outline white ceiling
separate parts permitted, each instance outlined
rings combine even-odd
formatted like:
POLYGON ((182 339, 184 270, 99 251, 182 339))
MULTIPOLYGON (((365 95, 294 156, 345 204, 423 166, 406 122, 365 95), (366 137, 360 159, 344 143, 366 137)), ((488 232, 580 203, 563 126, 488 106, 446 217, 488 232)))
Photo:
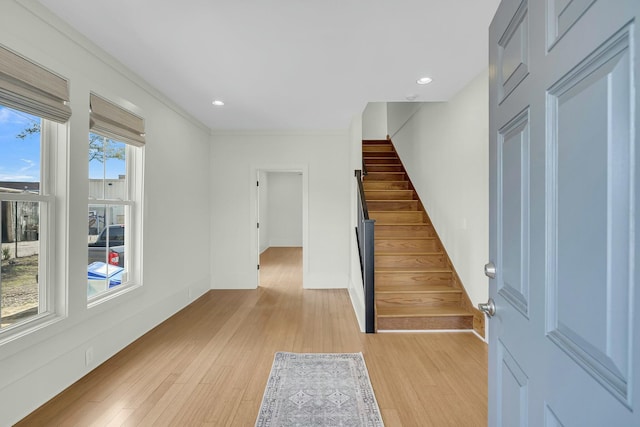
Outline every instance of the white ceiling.
POLYGON ((405 101, 408 95, 418 95, 415 101, 442 101, 448 99, 488 65, 488 26, 500 0, 108 0, 38 0, 44 5, 194 116, 213 129, 258 129, 305 130, 347 129, 353 115, 360 113, 368 101, 405 101), (425 74, 433 78, 431 85, 419 86, 414 81, 425 74), (213 98, 224 99, 225 107, 213 107, 213 98))

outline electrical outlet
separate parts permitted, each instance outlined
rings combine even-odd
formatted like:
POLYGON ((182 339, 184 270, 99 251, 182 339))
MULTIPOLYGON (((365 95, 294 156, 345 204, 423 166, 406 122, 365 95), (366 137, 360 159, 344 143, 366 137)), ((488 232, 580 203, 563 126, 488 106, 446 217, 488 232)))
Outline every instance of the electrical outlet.
POLYGON ((94 356, 94 352, 93 347, 88 347, 85 353, 85 363, 87 367, 93 363, 94 356))

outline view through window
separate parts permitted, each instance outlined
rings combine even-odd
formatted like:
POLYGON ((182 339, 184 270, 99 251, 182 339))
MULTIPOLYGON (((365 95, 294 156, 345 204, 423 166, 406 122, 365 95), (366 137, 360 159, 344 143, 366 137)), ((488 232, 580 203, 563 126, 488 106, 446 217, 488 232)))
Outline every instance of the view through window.
POLYGON ((128 242, 126 238, 129 220, 129 214, 132 203, 129 197, 129 181, 127 175, 127 155, 129 148, 126 144, 95 133, 89 133, 89 194, 88 217, 88 298, 96 297, 127 282, 128 254, 128 242))
POLYGON ((0 330, 27 320, 47 310, 46 291, 46 283, 47 279, 41 257, 44 245, 42 231, 42 226, 46 219, 50 200, 46 191, 46 183, 43 183, 43 165, 47 162, 43 160, 42 128, 43 120, 39 117, 0 105, 0 239, 1 243, 0 262, 0 330))

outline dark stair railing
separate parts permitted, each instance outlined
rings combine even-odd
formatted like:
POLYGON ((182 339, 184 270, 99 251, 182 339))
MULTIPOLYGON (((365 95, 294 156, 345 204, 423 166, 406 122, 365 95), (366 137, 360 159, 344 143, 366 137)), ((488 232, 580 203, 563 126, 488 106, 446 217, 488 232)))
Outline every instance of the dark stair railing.
POLYGON ((366 168, 364 173, 360 170, 355 170, 355 175, 358 187, 358 217, 356 231, 363 282, 365 301, 365 329, 366 333, 375 333, 375 306, 374 283, 374 226, 375 220, 369 218, 362 179, 366 172, 366 168))

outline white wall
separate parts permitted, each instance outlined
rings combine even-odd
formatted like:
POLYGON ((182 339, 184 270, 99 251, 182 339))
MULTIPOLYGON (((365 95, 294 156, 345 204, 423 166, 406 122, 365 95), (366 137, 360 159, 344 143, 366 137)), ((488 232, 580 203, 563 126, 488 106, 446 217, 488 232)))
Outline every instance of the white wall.
POLYGON ((418 110, 422 107, 424 103, 418 102, 389 102, 387 105, 387 130, 389 135, 392 139, 397 133, 418 110))
POLYGON ((350 165, 351 184, 350 182, 350 224, 349 237, 350 247, 349 258, 350 262, 349 267, 350 271, 349 292, 352 303, 361 331, 365 332, 365 305, 362 275, 360 266, 359 253, 357 239, 355 230, 357 226, 357 195, 358 189, 357 182, 354 175, 354 171, 362 169, 362 115, 357 115, 352 118, 349 133, 350 165))
POLYGON ((261 225, 259 232, 259 247, 260 253, 264 252, 269 246, 269 229, 268 225, 269 221, 269 178, 269 174, 265 171, 261 170, 259 173, 259 180, 260 184, 259 193, 259 222, 261 225))
POLYGON ((302 191, 302 174, 298 172, 268 172, 268 222, 264 224, 268 227, 269 247, 302 247, 302 208, 303 204, 302 191))
MULTIPOLYGON (((392 139, 416 189, 473 303, 485 302, 488 297, 488 284, 483 272, 483 266, 488 259, 488 74, 485 70, 470 82, 465 88, 447 103, 425 103, 403 126, 397 124, 400 120, 393 118, 399 130, 392 139)), ((395 115, 394 108, 390 105, 389 116, 395 115)), ((400 111, 398 115, 406 115, 406 111, 400 111)))
POLYGON ((346 288, 348 283, 349 261, 349 189, 350 181, 348 134, 343 132, 293 133, 264 132, 226 133, 213 133, 212 140, 211 164, 212 168, 211 184, 212 206, 212 251, 210 259, 213 289, 251 289, 257 286, 257 249, 255 178, 258 170, 274 170, 302 171, 303 203, 303 286, 309 288, 346 288))
POLYGON ((369 140, 382 140, 386 139, 388 133, 387 126, 387 102, 369 102, 367 105, 362 115, 362 139, 369 140))
POLYGON ((3 0, 0 16, 0 43, 59 73, 70 80, 72 117, 69 124, 70 139, 67 154, 69 165, 66 185, 57 201, 60 208, 67 211, 59 229, 58 276, 67 292, 67 316, 59 321, 0 345, 0 426, 11 425, 67 387, 137 338, 188 304, 190 294, 193 299, 210 287, 210 172, 210 132, 120 65, 62 24, 33 0, 3 0), (89 127, 89 94, 90 90, 115 101, 125 101, 146 120, 144 227, 143 286, 90 309, 86 300, 87 203, 88 185, 87 142, 89 127), (93 346, 94 362, 85 367, 85 351, 93 346))

